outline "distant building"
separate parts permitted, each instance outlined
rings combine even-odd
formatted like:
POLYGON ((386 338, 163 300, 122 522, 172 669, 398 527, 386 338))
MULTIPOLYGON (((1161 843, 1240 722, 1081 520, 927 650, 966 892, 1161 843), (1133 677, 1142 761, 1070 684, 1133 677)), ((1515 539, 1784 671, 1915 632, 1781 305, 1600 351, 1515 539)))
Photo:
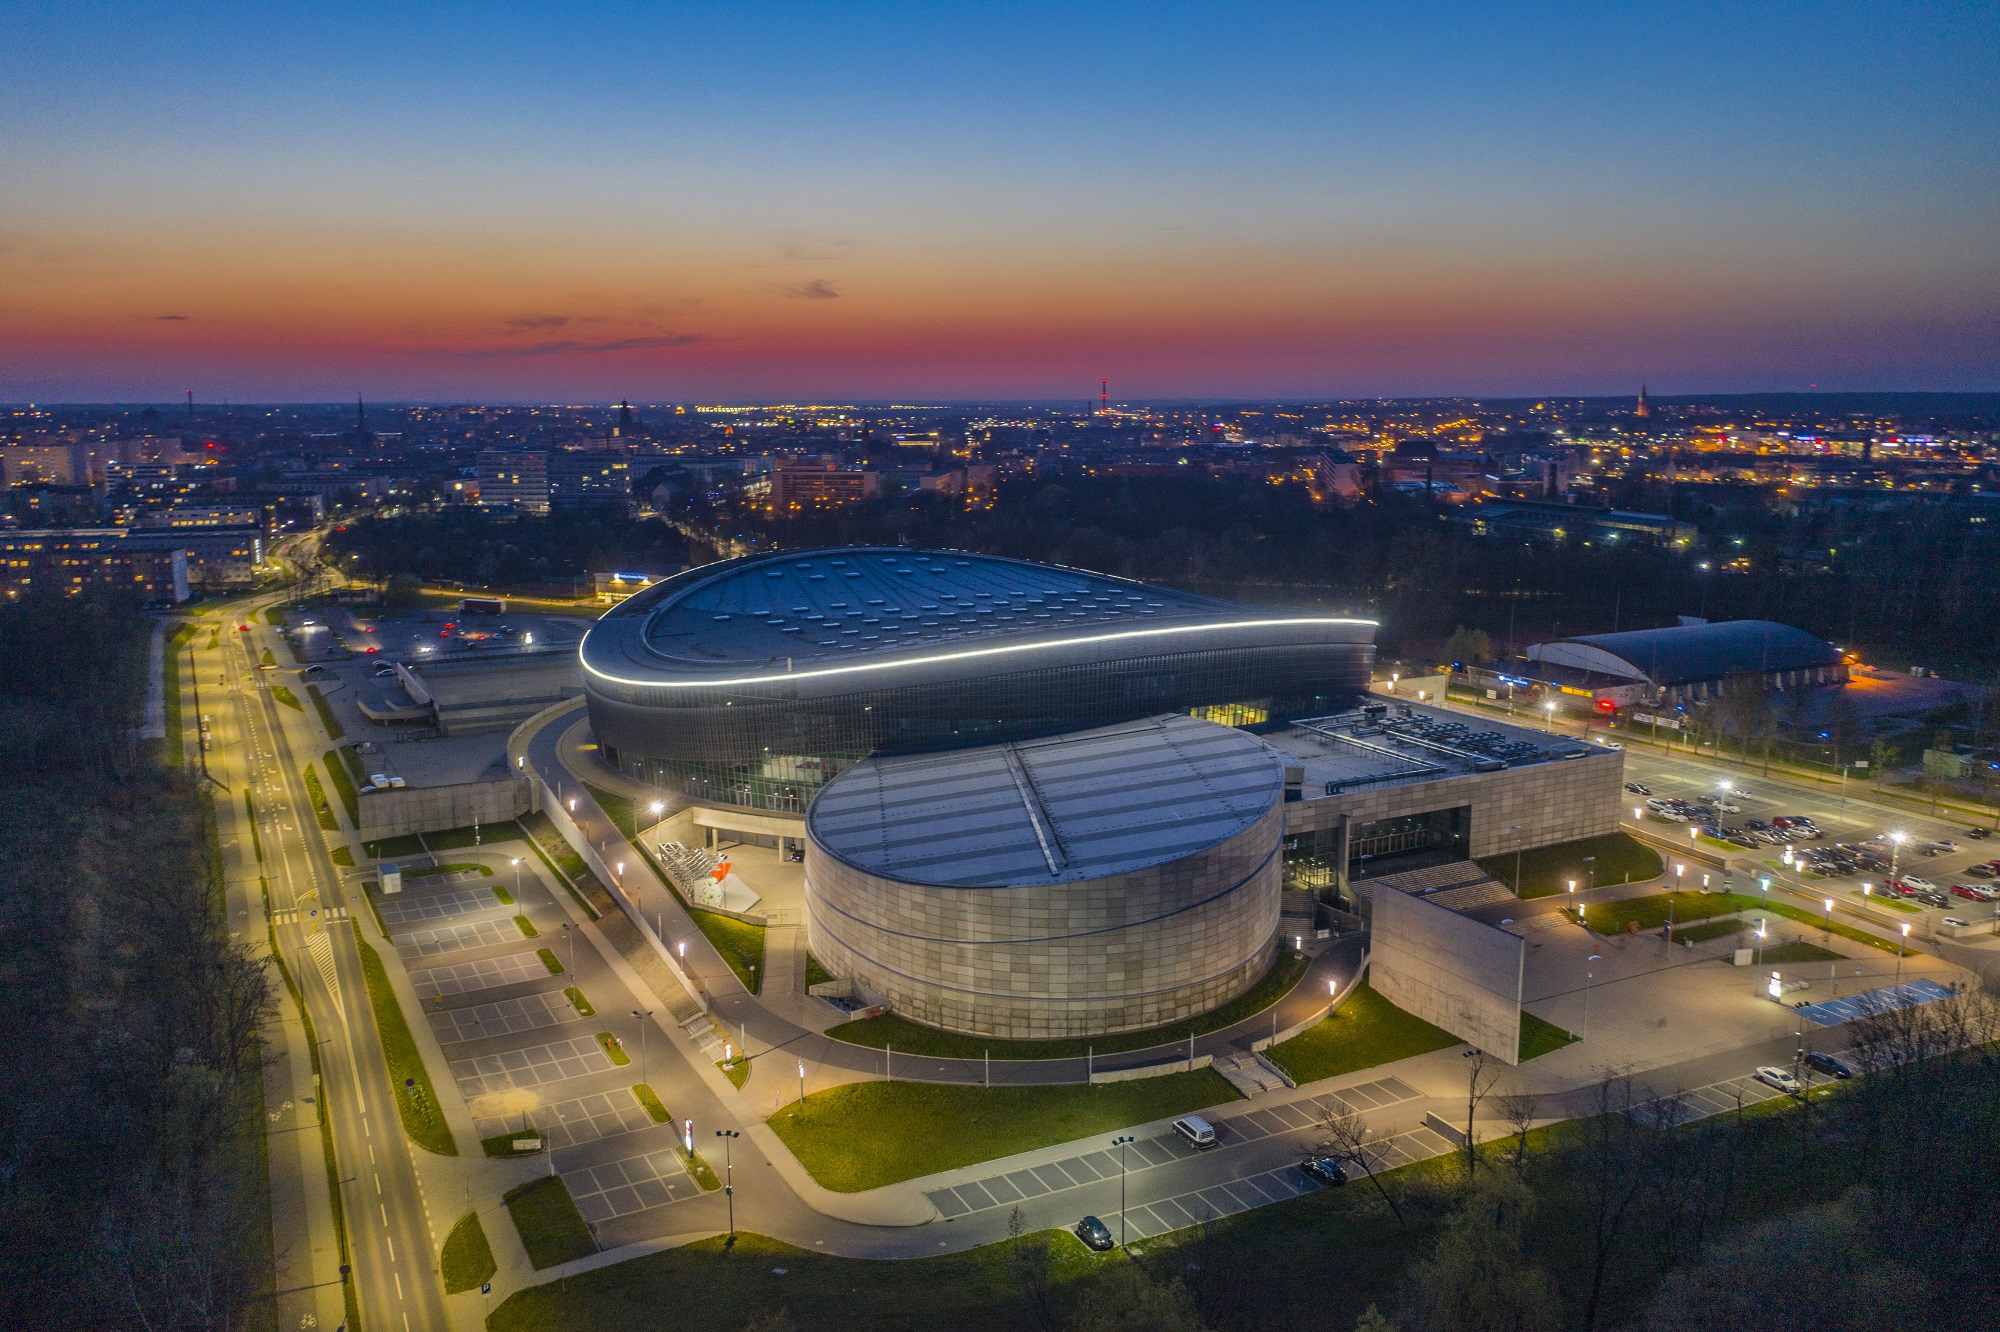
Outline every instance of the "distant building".
POLYGON ((1526 652, 1530 669, 1554 667, 1569 673, 1563 681, 1601 689, 1605 698, 1621 692, 1642 703, 1683 704, 1717 696, 1736 681, 1756 678, 1767 690, 1791 690, 1846 683, 1850 673, 1839 648, 1804 631, 1771 621, 1746 620, 1715 623, 1696 622, 1668 628, 1583 636, 1530 646, 1526 652))
POLYGON ((771 476, 770 503, 773 510, 780 513, 796 509, 840 505, 876 497, 879 493, 879 475, 872 471, 849 471, 820 466, 794 467, 781 465, 771 476))
POLYGON ((477 455, 475 469, 479 485, 479 503, 482 508, 507 509, 520 513, 542 515, 550 510, 549 454, 543 452, 484 451, 477 455))
POLYGON ((177 531, 211 528, 246 528, 261 530, 265 524, 264 511, 255 505, 176 505, 168 508, 144 510, 134 516, 132 526, 139 529, 169 529, 177 531))
POLYGON ((593 578, 596 600, 602 604, 616 604, 664 579, 685 571, 685 565, 660 565, 594 573, 593 578))
POLYGON ((0 588, 9 599, 52 587, 70 596, 97 589, 131 592, 148 602, 179 604, 190 596, 187 551, 173 538, 134 538, 127 528, 73 529, 33 529, 0 532, 0 588))
POLYGON ((627 508, 632 502, 629 458, 625 449, 558 450, 545 455, 547 503, 551 509, 627 508))
POLYGON ((1635 540, 1676 548, 1691 545, 1699 533, 1694 525, 1667 515, 1520 499, 1498 499, 1465 506, 1451 515, 1452 520, 1469 526, 1477 535, 1559 541, 1578 535, 1591 540, 1635 540))

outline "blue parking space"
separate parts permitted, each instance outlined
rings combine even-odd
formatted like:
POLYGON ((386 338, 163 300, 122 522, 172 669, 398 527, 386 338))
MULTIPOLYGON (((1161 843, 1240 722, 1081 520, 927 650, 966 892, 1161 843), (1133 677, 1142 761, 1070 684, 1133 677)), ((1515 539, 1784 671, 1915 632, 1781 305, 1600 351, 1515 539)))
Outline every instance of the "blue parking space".
POLYGON ((1807 1019, 1820 1026, 1833 1026, 1867 1016, 1935 1001, 1951 994, 1949 989, 1927 978, 1866 992, 1854 996, 1807 1005, 1799 1010, 1807 1019))

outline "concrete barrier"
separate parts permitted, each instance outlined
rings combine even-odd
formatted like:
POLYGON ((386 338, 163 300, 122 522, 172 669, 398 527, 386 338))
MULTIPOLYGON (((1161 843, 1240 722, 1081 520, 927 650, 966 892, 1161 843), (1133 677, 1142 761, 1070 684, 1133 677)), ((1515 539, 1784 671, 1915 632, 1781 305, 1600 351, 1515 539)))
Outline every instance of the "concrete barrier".
POLYGON ((1184 1057, 1132 1067, 1091 1072, 1090 1083, 1094 1085, 1132 1081, 1207 1068, 1213 1064, 1212 1055, 1200 1054, 1191 1062, 1184 1057))
POLYGON ((512 776, 488 781, 371 792, 358 797, 359 831, 365 839, 374 840, 408 834, 466 827, 475 824, 502 824, 530 811, 532 800, 529 782, 512 776))

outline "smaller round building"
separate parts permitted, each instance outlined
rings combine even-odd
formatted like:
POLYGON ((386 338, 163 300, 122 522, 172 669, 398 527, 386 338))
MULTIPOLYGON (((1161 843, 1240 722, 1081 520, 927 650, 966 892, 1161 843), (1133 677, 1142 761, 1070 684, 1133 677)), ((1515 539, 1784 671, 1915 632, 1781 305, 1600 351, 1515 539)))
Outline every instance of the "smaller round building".
POLYGON ((1165 715, 1068 735, 931 754, 870 756, 822 788, 806 813, 806 898, 809 947, 828 971, 884 998, 899 1015, 931 1026, 1003 1039, 1046 1039, 1143 1029, 1203 1013, 1247 991, 1269 968, 1279 941, 1283 770, 1278 757, 1252 734, 1181 715, 1165 715))

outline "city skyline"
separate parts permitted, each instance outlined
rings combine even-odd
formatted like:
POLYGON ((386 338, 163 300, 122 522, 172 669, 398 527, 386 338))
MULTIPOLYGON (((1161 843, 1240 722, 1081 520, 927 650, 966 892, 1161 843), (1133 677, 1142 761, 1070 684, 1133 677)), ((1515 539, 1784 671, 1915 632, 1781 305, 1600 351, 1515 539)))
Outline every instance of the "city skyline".
POLYGON ((309 21, 223 6, 163 19, 133 7, 17 18, 7 56, 8 206, 0 227, 0 399, 24 401, 343 400, 927 401, 1080 400, 1106 375, 1125 400, 1567 394, 2000 389, 1994 16, 1972 10, 1900 5, 1777 17, 1714 9, 1544 10, 1502 30, 1469 5, 1393 17, 1337 9, 969 14, 788 5, 751 22, 724 10, 406 13, 368 6, 309 21))

